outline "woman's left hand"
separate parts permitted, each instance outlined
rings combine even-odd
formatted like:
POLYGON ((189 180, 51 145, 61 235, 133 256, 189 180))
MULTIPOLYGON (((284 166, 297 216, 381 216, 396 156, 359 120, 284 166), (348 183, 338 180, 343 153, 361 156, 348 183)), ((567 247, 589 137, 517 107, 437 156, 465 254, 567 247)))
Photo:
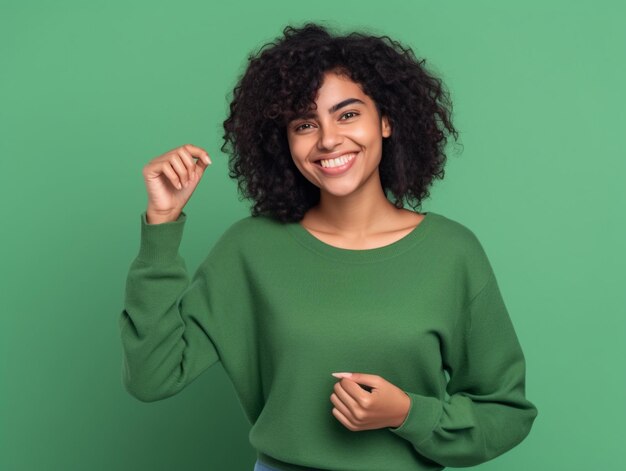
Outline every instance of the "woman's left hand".
POLYGON ((358 431, 400 426, 407 416, 411 403, 410 397, 401 389, 378 375, 359 373, 351 373, 349 377, 344 373, 333 373, 334 376, 343 378, 335 384, 330 398, 335 407, 332 410, 333 415, 347 428, 353 431, 358 431), (371 392, 366 391, 359 384, 371 387, 371 392))

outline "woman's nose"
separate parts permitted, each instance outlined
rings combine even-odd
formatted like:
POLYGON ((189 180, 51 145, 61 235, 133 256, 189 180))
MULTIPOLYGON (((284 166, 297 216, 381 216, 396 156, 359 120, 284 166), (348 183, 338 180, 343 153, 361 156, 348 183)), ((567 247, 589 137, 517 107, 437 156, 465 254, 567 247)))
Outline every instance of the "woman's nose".
POLYGON ((335 147, 342 142, 342 137, 339 131, 336 126, 330 125, 320 126, 320 129, 318 143, 318 149, 331 149, 335 147))

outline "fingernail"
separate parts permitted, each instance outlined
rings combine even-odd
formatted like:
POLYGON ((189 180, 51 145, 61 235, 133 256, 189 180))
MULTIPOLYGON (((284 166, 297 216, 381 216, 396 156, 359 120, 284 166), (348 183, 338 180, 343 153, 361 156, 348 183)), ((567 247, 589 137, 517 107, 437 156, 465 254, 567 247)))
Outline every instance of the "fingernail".
POLYGON ((332 375, 338 378, 346 377, 350 377, 352 374, 353 373, 345 372, 341 372, 339 373, 332 373, 332 375))

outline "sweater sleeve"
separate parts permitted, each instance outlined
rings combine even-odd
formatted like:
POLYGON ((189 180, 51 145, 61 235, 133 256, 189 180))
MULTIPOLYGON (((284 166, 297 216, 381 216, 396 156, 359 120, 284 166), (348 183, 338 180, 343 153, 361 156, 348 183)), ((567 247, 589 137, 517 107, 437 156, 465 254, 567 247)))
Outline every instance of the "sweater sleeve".
POLYGON ((141 215, 141 235, 139 253, 130 266, 127 276, 123 310, 118 320, 123 350, 122 381, 125 388, 134 397, 144 402, 157 401, 176 394, 194 380, 205 370, 220 360, 214 337, 216 328, 209 300, 211 296, 206 276, 205 263, 201 264, 190 280, 184 261, 178 251, 182 236, 186 215, 183 211, 176 221, 159 224, 147 224, 145 210, 141 215))
POLYGON ((449 369, 450 377, 447 386, 448 398, 442 401, 438 398, 405 391, 411 400, 409 412, 402 424, 389 430, 410 442, 420 454, 446 467, 466 467, 476 465, 497 457, 520 443, 528 434, 538 412, 535 406, 525 398, 525 359, 493 272, 485 285, 470 302, 467 313, 457 324, 452 340, 443 357, 444 364, 449 369))

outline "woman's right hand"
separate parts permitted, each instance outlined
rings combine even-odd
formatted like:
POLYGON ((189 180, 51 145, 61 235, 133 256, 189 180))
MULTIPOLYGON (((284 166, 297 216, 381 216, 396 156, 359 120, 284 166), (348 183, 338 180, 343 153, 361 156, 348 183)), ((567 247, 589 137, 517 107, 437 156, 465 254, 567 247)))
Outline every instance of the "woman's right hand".
POLYGON ((145 165, 142 172, 148 195, 148 206, 146 212, 146 218, 149 224, 157 224, 174 221, 177 219, 196 188, 206 168, 212 163, 207 152, 201 148, 190 144, 186 144, 171 150, 153 159, 145 165))

